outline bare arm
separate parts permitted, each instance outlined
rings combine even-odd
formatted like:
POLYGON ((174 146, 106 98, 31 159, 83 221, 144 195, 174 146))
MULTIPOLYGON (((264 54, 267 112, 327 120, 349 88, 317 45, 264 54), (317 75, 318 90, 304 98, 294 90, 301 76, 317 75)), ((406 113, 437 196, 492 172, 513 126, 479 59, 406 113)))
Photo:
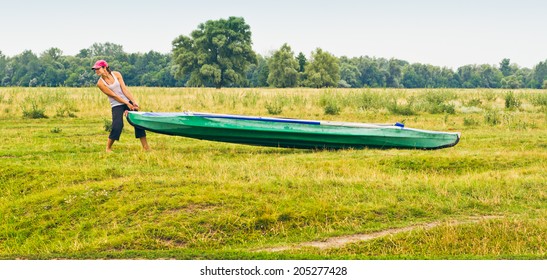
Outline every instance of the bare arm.
POLYGON ((110 97, 111 97, 117 101, 128 106, 130 110, 134 110, 134 106, 132 105, 127 101, 123 99, 117 95, 111 90, 100 80, 97 83, 98 88, 105 94, 110 97))
POLYGON ((137 103, 135 98, 129 90, 126 85, 120 72, 113 72, 114 76, 115 74, 120 84, 122 91, 127 98, 131 101, 136 108, 140 107, 139 106, 137 103))

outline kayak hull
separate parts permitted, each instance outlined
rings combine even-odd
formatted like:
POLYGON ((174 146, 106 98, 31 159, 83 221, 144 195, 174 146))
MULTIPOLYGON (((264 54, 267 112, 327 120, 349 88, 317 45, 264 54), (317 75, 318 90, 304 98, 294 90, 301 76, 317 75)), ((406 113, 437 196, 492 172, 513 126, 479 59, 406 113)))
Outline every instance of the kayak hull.
POLYGON ((456 132, 442 132, 405 128, 402 124, 392 125, 383 125, 359 123, 332 122, 292 119, 275 118, 188 112, 172 113, 129 112, 127 119, 131 125, 150 131, 163 134, 180 136, 204 140, 264 146, 293 148, 316 149, 381 148, 424 149, 437 149, 455 146, 459 141, 461 135, 456 132))

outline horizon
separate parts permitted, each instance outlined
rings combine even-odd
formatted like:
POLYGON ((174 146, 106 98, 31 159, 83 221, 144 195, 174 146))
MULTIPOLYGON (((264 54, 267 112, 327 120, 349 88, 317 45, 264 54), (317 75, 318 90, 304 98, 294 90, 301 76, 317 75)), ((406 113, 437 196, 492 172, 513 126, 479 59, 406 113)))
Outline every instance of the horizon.
MULTIPOLYGON (((477 63, 461 65, 456 68, 454 68, 447 66, 443 66, 426 63, 418 62, 412 62, 402 59, 395 57, 388 58, 386 57, 380 57, 364 55, 360 55, 358 56, 354 56, 348 57, 349 59, 363 57, 368 57, 372 59, 384 59, 388 60, 392 59, 396 59, 404 61, 410 64, 415 64, 430 65, 435 67, 446 68, 455 71, 460 68, 466 66, 474 66, 487 65, 494 66, 497 68, 499 67, 501 62, 489 64, 490 63, 477 63)), ((163 55, 171 54, 171 51, 167 52, 159 52, 155 50, 151 50, 142 52, 127 52, 122 44, 123 51, 128 54, 144 54, 150 52, 155 52, 159 53, 163 55)), ((539 61, 535 64, 530 67, 525 67, 517 64, 513 62, 511 58, 503 58, 501 59, 509 59, 511 65, 516 64, 520 69, 525 68, 532 69, 538 64, 545 61, 539 61)), ((20 53, 13 55, 9 56, 5 54, 0 49, 0 54, 6 55, 8 58, 12 58, 25 52, 30 50, 24 50, 20 53)), ((30 51, 39 57, 42 53, 51 48, 48 48, 43 51, 38 53, 38 52, 30 51)), ((76 56, 78 53, 72 54, 67 54, 61 49, 63 56, 76 56)), ((114 42, 95 42, 101 44, 110 43, 118 45, 121 45, 114 42)), ((270 57, 270 54, 264 55, 265 54, 260 54, 261 55, 266 58, 270 57)), ((91 48, 91 46, 86 47, 79 50, 91 48)), ((309 59, 311 54, 305 55, 309 59)), ((295 53, 295 58, 296 56, 300 53, 295 53)), ((279 49, 275 50, 270 50, 273 52, 279 49)), ((329 50, 322 50, 327 52, 329 50)), ((255 52, 257 55, 260 53, 255 52)), ((343 56, 337 56, 339 58, 343 56)))

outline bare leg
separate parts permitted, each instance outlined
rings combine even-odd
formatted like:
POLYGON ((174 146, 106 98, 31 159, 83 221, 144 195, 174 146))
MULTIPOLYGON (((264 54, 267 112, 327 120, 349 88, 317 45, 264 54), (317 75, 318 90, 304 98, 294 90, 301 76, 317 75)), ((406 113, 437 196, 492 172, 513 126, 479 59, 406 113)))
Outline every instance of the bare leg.
POLYGON ((141 142, 142 146, 144 150, 149 151, 150 149, 150 148, 147 142, 146 136, 144 137, 139 138, 141 142))
POLYGON ((114 143, 116 141, 109 138, 107 142, 106 152, 112 152, 112 146, 114 143))

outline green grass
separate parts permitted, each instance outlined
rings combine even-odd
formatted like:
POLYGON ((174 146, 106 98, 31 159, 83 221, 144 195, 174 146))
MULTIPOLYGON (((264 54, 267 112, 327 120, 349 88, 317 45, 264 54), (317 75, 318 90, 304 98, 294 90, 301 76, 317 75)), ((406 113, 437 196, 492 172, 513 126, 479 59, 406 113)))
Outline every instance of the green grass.
POLYGON ((501 90, 413 90, 379 89, 354 90, 276 89, 174 89, 132 88, 144 111, 200 111, 270 116, 268 104, 282 104, 282 117, 365 122, 404 122, 408 127, 462 132, 462 141, 453 148, 431 151, 409 150, 355 150, 323 151, 269 148, 210 142, 150 133, 148 139, 154 151, 143 152, 128 123, 112 155, 104 152, 108 133, 104 130, 111 113, 106 97, 95 88, 0 88, 0 259, 115 258, 236 259, 545 259, 547 247, 547 182, 547 111, 545 104, 546 90, 512 90, 510 99, 519 100, 519 106, 506 107, 508 92, 501 90), (440 226, 426 230, 416 230, 327 250, 304 248, 272 253, 255 251, 260 248, 283 246, 344 235, 374 232, 430 222, 442 222, 440 226), (26 118, 23 110, 33 103, 49 118, 26 118), (500 218, 456 225, 450 222, 481 216, 496 216, 500 218), (413 110, 411 115, 389 109, 392 104, 413 110), (340 110, 335 115, 325 109, 328 104, 336 104, 340 110))

